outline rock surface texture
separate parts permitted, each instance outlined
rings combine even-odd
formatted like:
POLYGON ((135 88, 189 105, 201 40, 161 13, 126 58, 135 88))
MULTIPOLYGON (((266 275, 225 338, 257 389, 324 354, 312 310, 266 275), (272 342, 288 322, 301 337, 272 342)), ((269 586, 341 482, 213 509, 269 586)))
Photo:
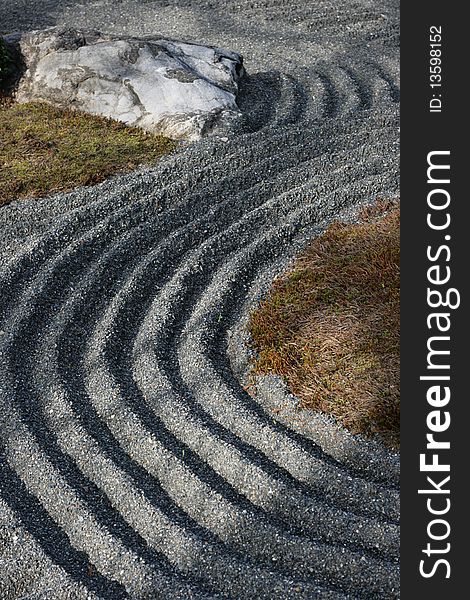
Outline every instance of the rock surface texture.
POLYGON ((248 74, 240 83, 239 101, 245 127, 238 136, 213 136, 185 146, 150 168, 110 179, 99 185, 38 200, 14 202, 0 210, 0 559, 0 599, 5 600, 207 600, 396 600, 399 596, 399 457, 381 446, 349 434, 325 418, 300 413, 278 382, 266 379, 256 397, 248 394, 243 377, 247 361, 244 326, 247 314, 293 254, 334 219, 349 215, 366 201, 399 194, 399 6, 394 0, 63 0, 0 0, 0 13, 4 30, 52 25, 105 30, 116 36, 185 39, 235 49, 243 54, 248 74))
POLYGON ((243 74, 242 58, 239 54, 218 48, 163 39, 119 37, 72 29, 51 28, 22 35, 20 45, 27 70, 19 85, 17 96, 18 102, 45 101, 63 108, 74 108, 86 112, 111 118, 177 139, 195 140, 207 134, 224 132, 235 124, 240 115, 236 100, 240 78, 243 74))

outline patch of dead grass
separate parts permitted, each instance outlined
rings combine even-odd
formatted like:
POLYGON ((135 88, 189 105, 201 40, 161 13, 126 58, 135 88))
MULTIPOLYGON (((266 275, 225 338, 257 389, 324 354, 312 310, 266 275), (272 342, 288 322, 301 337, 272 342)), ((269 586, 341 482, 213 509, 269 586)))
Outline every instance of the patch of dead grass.
POLYGON ((397 448, 399 444, 400 399, 399 360, 400 319, 399 314, 399 231, 400 209, 385 202, 362 210, 361 217, 368 221, 352 225, 335 222, 300 255, 291 270, 275 281, 269 294, 251 317, 250 329, 257 358, 253 370, 259 374, 273 373, 284 377, 293 393, 300 398, 302 406, 330 414, 353 432, 370 436, 376 434, 392 447, 397 448), (383 217, 377 216, 387 210, 383 217))
POLYGON ((114 173, 132 170, 139 165, 152 163, 175 148, 175 143, 165 137, 149 134, 135 128, 131 128, 110 119, 88 115, 77 111, 61 110, 42 103, 17 104, 5 97, 0 104, 0 205, 20 197, 42 196, 61 191, 67 191, 75 187, 97 183, 114 173))

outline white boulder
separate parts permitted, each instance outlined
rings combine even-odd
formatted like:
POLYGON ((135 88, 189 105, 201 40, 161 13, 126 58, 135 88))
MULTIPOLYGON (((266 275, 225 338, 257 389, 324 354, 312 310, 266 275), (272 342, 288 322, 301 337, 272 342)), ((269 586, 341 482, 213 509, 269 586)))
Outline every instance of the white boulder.
POLYGON ((240 112, 236 102, 239 82, 244 73, 242 57, 237 53, 217 48, 166 39, 117 37, 95 32, 88 32, 66 29, 51 28, 22 34, 20 44, 26 71, 20 81, 16 96, 19 102, 44 101, 62 108, 73 108, 92 114, 104 116, 176 139, 196 140, 205 135, 228 132, 239 121, 240 112))

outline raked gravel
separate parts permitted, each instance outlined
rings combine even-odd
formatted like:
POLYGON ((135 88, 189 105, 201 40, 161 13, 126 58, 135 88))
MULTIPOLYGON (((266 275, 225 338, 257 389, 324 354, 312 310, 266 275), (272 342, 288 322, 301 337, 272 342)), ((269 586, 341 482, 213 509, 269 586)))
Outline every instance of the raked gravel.
POLYGON ((398 2, 357 0, 115 1, 0 0, 0 33, 63 25, 129 35, 158 35, 223 47, 242 53, 249 76, 242 86, 243 129, 237 136, 213 138, 185 146, 153 167, 109 179, 100 185, 38 200, 16 201, 0 209, 0 415, 0 599, 123 599, 386 599, 399 598, 399 458, 379 443, 353 436, 322 415, 297 411, 297 402, 276 377, 263 378, 254 397, 245 392, 250 355, 246 330, 247 317, 273 279, 303 245, 336 218, 354 219, 360 206, 377 198, 398 196, 399 85, 398 72, 398 2))

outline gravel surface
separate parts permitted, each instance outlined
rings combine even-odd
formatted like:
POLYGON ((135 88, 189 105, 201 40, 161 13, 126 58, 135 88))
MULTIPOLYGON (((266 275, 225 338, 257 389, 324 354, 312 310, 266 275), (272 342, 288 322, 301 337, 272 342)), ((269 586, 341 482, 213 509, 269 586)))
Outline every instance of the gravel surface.
POLYGON ((98 28, 111 33, 154 34, 226 47, 243 53, 248 74, 240 102, 245 114, 242 132, 233 138, 214 138, 183 147, 155 167, 111 179, 97 186, 34 201, 15 202, 0 210, 0 360, 0 598, 7 599, 269 599, 399 598, 398 547, 398 457, 376 443, 354 437, 319 415, 298 416, 296 403, 275 377, 261 381, 256 399, 243 389, 249 357, 244 327, 247 315, 271 280, 302 245, 336 217, 352 218, 360 203, 398 194, 398 2, 354 0, 117 1, 0 1, 0 33, 59 24, 98 28))

